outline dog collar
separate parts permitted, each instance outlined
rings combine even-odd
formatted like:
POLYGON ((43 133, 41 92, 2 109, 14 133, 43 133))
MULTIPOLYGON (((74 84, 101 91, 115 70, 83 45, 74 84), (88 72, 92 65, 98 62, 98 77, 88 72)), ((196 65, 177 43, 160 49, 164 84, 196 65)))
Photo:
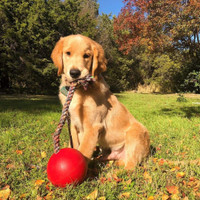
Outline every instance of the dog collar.
POLYGON ((63 86, 60 90, 61 93, 65 96, 67 96, 69 90, 69 86, 63 86))

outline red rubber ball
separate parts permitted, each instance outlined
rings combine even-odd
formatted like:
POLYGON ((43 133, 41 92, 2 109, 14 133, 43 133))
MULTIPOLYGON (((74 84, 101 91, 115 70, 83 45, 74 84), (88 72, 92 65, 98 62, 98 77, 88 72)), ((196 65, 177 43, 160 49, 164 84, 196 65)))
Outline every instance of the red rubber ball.
POLYGON ((76 184, 74 185, 81 183, 84 179, 87 173, 87 165, 86 161, 84 157, 78 150, 70 148, 63 148, 56 154, 54 153, 50 158, 48 162, 47 169, 47 174, 48 178, 52 184, 58 187, 64 187, 68 184, 76 184))

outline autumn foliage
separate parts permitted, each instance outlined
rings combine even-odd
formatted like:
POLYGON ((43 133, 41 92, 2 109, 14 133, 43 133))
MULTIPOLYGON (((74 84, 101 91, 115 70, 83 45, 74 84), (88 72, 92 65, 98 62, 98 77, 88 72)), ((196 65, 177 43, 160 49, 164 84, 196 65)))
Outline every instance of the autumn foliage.
POLYGON ((199 30, 200 17, 199 19, 200 11, 200 1, 194 0, 170 0, 166 1, 160 0, 124 0, 125 5, 122 9, 120 15, 115 19, 114 28, 115 34, 117 37, 117 41, 119 45, 119 49, 128 52, 135 46, 146 45, 149 50, 156 51, 162 51, 172 49, 187 49, 191 51, 196 47, 199 49, 200 42, 199 40, 200 28, 199 30))
POLYGON ((138 76, 140 79, 139 84, 148 85, 157 85, 159 91, 168 92, 187 91, 199 93, 200 91, 200 78, 199 74, 200 66, 200 26, 200 1, 194 0, 170 0, 166 1, 160 0, 124 0, 124 6, 118 16, 114 18, 114 33, 119 51, 131 58, 135 60, 133 67, 138 72, 134 79, 135 81, 138 76))

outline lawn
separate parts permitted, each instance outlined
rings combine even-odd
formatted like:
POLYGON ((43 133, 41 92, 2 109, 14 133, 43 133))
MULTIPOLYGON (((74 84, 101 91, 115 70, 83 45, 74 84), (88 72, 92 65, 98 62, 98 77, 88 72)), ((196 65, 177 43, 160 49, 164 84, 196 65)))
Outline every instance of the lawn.
MULTIPOLYGON (((88 199, 110 200, 123 199, 146 199, 150 200, 157 199, 200 199, 200 99, 200 95, 185 95, 177 100, 179 95, 143 94, 138 94, 130 92, 117 94, 118 98, 129 110, 132 114, 148 128, 151 138, 151 156, 132 172, 126 172, 122 168, 115 166, 112 162, 104 163, 92 162, 89 167, 89 172, 88 177, 82 184, 75 187, 69 186, 63 189, 57 188, 51 185, 47 179, 46 168, 48 160, 53 152, 52 134, 57 126, 61 113, 61 107, 57 97, 39 96, 4 96, 0 97, 0 127, 1 131, 0 138, 0 199, 51 199, 62 200, 67 199, 71 200, 88 199), (180 100, 188 100, 185 102, 180 100)), ((68 141, 67 127, 62 131, 61 138, 61 147, 67 147, 68 141)))

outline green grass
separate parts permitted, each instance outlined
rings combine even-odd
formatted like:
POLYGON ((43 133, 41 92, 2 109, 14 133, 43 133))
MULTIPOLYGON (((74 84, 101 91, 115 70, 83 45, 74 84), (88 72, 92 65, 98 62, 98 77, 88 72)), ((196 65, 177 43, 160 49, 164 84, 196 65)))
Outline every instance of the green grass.
MULTIPOLYGON (((190 160, 196 160, 200 158, 200 96, 186 97, 187 102, 177 102, 178 95, 134 94, 136 93, 125 93, 117 94, 119 99, 130 111, 133 115, 147 127, 150 132, 151 138, 151 155, 142 165, 137 167, 133 172, 127 172, 111 163, 104 164, 92 162, 90 166, 89 178, 80 185, 75 187, 69 186, 64 189, 56 188, 50 184, 47 178, 46 169, 48 160, 53 152, 52 135, 58 123, 61 113, 61 107, 57 97, 36 96, 28 97, 14 97, 4 96, 0 98, 0 128, 1 132, 0 137, 0 193, 6 185, 10 186, 11 193, 8 198, 13 199, 67 199, 71 200, 78 199, 92 199, 90 193, 97 191, 97 199, 106 199, 110 200, 123 199, 162 199, 166 195, 172 199, 182 199, 187 196, 190 199, 196 199, 200 198, 200 163, 193 164, 190 160), (173 194, 165 187, 176 186, 178 191, 173 194), (35 184, 37 180, 45 180, 41 185, 35 184), (177 177, 178 172, 183 172, 184 177, 177 177), (180 164, 176 163, 175 161, 184 161, 180 164), (41 155, 46 152, 46 157, 41 155), (163 165, 162 159, 166 160, 163 165)), ((62 131, 61 138, 61 146, 66 147, 68 143, 67 127, 62 131)))

